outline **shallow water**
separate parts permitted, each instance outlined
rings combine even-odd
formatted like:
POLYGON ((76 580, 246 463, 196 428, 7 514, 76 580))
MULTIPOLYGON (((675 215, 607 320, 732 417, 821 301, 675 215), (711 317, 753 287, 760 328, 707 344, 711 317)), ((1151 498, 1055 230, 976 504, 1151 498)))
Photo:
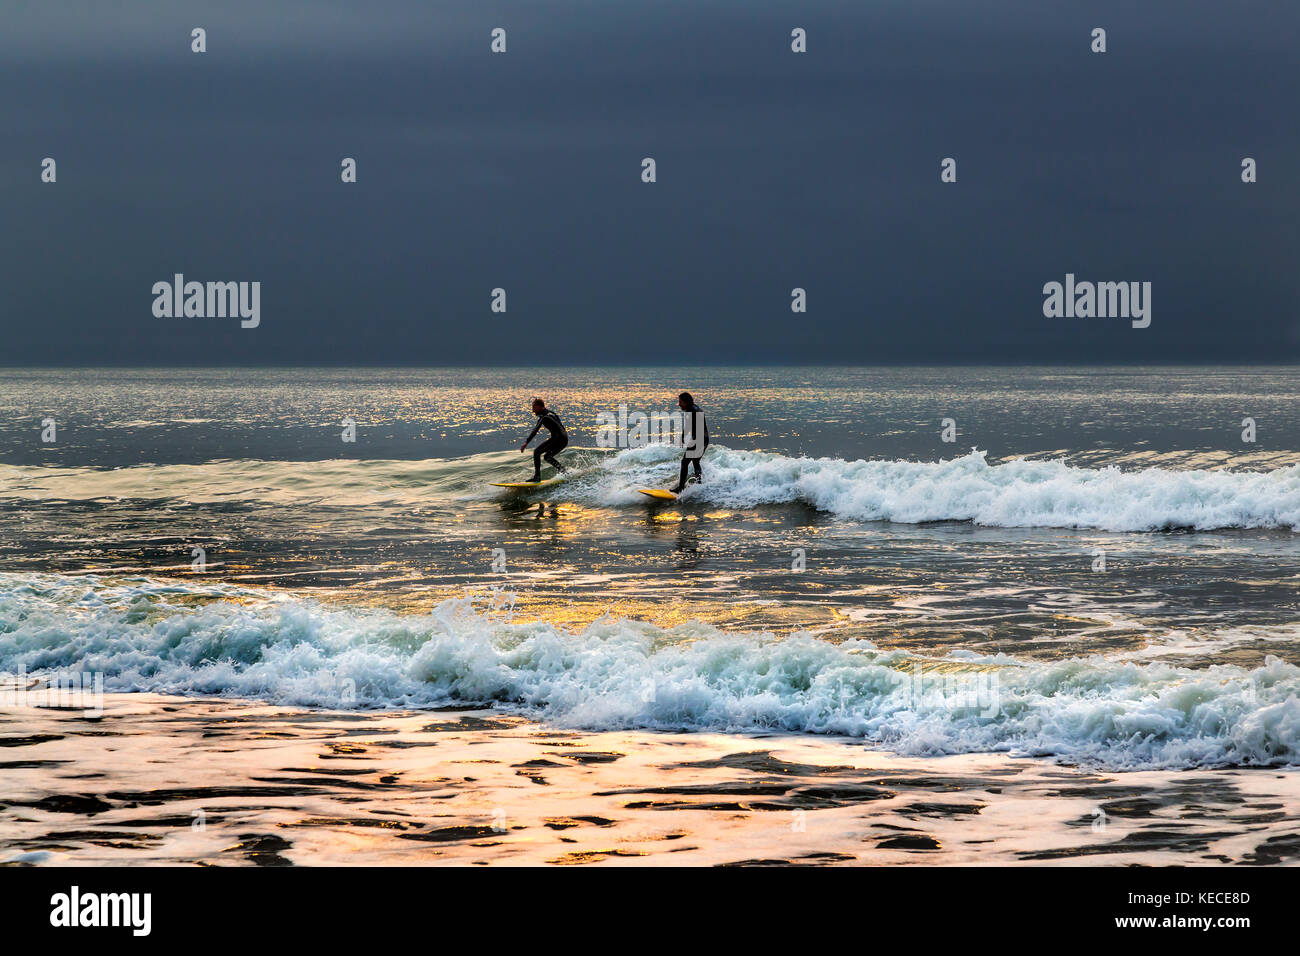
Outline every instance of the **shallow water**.
POLYGON ((1300 776, 1271 770, 1153 771, 1103 774, 999 755, 895 757, 831 736, 623 731, 575 732, 483 710, 354 712, 312 711, 239 701, 181 699, 138 693, 106 696, 101 713, 0 708, 0 761, 5 785, 0 804, 0 865, 425 865, 430 864, 585 865, 1106 864, 1117 865, 1294 864, 1300 857, 1294 813, 1300 776))

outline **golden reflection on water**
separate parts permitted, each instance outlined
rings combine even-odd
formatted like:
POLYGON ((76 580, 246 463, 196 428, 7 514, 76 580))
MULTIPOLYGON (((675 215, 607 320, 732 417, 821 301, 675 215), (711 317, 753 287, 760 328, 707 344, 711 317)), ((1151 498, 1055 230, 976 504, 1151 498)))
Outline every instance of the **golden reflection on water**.
MULTIPOLYGON (((728 602, 640 596, 617 593, 618 582, 611 582, 604 598, 577 600, 560 590, 553 592, 531 591, 519 586, 515 606, 510 610, 500 603, 493 607, 493 596, 487 588, 432 588, 416 593, 367 590, 359 593, 322 592, 318 599, 345 609, 363 605, 408 614, 428 613, 445 601, 474 596, 477 610, 499 623, 516 625, 549 624, 569 632, 579 632, 602 617, 643 622, 667 630, 696 622, 730 631, 786 633, 807 629, 833 641, 861 635, 866 629, 849 620, 838 608, 823 605, 749 601, 728 602)), ((624 587, 640 588, 634 580, 624 587)))
POLYGON ((783 607, 765 602, 720 603, 683 600, 665 602, 627 596, 618 597, 599 604, 575 602, 559 596, 534 600, 516 610, 515 620, 522 623, 545 621, 570 631, 583 629, 602 616, 646 622, 667 629, 698 622, 727 630, 772 631, 777 634, 806 629, 818 630, 834 627, 840 618, 833 608, 805 605, 783 607))

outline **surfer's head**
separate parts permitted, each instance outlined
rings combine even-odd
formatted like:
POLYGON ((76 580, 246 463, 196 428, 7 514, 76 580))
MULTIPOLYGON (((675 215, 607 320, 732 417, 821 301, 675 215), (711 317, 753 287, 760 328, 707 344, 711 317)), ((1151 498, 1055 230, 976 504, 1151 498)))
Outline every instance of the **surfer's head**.
POLYGON ((678 399, 679 408, 685 411, 693 410, 695 403, 692 394, 685 391, 679 394, 678 399))
POLYGON ((534 397, 531 402, 531 408, 534 414, 541 415, 545 410, 545 402, 540 397, 534 397))

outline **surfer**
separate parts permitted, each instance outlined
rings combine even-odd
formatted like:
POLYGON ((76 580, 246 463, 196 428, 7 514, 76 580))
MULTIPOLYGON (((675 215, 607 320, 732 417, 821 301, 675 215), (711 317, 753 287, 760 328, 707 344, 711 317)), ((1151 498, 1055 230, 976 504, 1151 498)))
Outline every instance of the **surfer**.
POLYGON ((530 408, 537 417, 536 425, 520 449, 521 454, 525 452, 528 445, 544 426, 548 431, 549 437, 534 449, 534 473, 531 482, 541 482, 541 463, 543 459, 562 473, 566 473, 566 469, 553 456, 568 445, 567 433, 557 414, 546 408, 544 401, 540 398, 533 398, 530 408))
POLYGON ((680 494, 687 484, 688 466, 693 464, 695 476, 694 482, 702 482, 702 472, 701 459, 710 442, 704 413, 691 394, 684 391, 678 395, 678 405, 682 412, 684 454, 681 462, 678 486, 668 490, 675 494, 680 494))

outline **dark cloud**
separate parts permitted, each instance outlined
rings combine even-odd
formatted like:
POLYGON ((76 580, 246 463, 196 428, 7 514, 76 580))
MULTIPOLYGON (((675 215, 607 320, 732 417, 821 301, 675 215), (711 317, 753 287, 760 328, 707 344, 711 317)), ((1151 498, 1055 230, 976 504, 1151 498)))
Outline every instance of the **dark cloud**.
POLYGON ((1272 3, 1093 3, 1085 14, 1025 0, 991 7, 960 2, 831 3, 393 3, 34 3, 7 13, 0 41, 0 211, 8 240, 1 264, 4 364, 653 362, 1293 360, 1298 354, 1299 155, 1294 51, 1300 8, 1272 3), (194 279, 261 281, 262 325, 248 332, 230 320, 154 319, 150 287, 179 271, 194 279), (1120 320, 1043 318, 1041 286, 1070 272, 1087 279, 1153 282, 1153 325, 1138 332, 1120 320), (341 157, 359 159, 359 184, 338 182, 341 157), (1241 157, 1259 159, 1260 183, 1239 183, 1241 157), (808 28, 810 53, 789 53, 791 27, 808 28), (808 289, 809 315, 789 313, 791 287, 808 289), (1108 29, 1110 53, 1088 52, 1091 27, 1108 29), (489 54, 489 30, 509 30, 509 53, 489 54), (208 29, 209 53, 188 52, 191 27, 208 29), (958 184, 939 183, 939 160, 958 159, 958 184), (42 157, 58 160, 59 183, 38 183, 42 157), (659 183, 639 182, 641 157, 657 158, 659 183), (491 315, 489 292, 505 286, 510 312, 491 315))

